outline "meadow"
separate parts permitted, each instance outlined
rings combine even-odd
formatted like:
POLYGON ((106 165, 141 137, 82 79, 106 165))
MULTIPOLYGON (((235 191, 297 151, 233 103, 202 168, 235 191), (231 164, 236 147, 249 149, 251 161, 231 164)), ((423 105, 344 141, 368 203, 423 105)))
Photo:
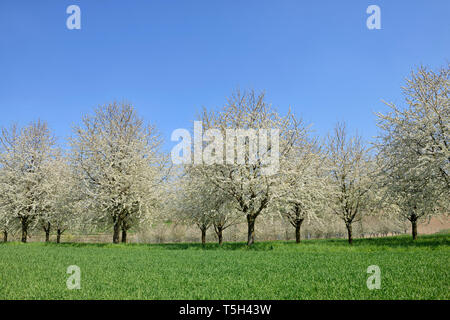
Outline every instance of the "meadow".
POLYGON ((450 299, 450 233, 421 236, 414 243, 409 236, 362 239, 355 239, 353 246, 349 246, 345 239, 304 240, 301 244, 280 241, 258 242, 249 248, 243 243, 225 243, 222 247, 208 242, 204 248, 199 244, 184 243, 168 244, 131 244, 37 243, 25 243, 13 242, 0 244, 0 299, 212 299, 379 299, 450 299), (70 264, 81 268, 81 290, 70 290, 66 288, 67 268, 70 264), (366 283, 368 277, 367 268, 371 265, 379 265, 381 272, 381 289, 368 290, 366 283))

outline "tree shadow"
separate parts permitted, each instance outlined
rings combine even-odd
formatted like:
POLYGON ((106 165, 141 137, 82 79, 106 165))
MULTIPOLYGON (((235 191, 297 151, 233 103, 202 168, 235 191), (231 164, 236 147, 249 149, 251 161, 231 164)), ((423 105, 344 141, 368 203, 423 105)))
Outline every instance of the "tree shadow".
POLYGON ((122 243, 118 244, 108 243, 70 242, 55 243, 51 242, 47 243, 43 242, 32 242, 27 244, 23 244, 18 242, 10 242, 6 243, 0 242, 0 245, 21 245, 44 246, 87 248, 97 247, 100 248, 141 248, 171 250, 232 250, 267 251, 284 248, 289 249, 313 247, 339 247, 343 248, 360 247, 412 248, 415 247, 426 247, 434 249, 439 247, 450 246, 450 232, 441 234, 425 235, 419 235, 417 240, 414 241, 410 235, 405 235, 389 237, 369 238, 357 238, 353 240, 353 246, 349 245, 346 239, 304 239, 298 244, 293 241, 269 241, 255 242, 251 247, 247 246, 246 242, 225 242, 221 245, 209 242, 204 245, 200 243, 122 243))
POLYGON ((417 239, 413 240, 411 235, 406 235, 391 237, 372 238, 356 239, 354 241, 354 245, 357 246, 361 245, 366 246, 373 246, 400 247, 429 247, 434 248, 442 246, 450 246, 450 234, 434 234, 432 235, 418 235, 417 239))

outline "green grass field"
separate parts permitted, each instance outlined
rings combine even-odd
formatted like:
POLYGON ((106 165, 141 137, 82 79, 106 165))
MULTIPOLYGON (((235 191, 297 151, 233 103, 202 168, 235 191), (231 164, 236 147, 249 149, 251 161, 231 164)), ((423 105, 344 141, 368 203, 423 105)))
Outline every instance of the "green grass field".
POLYGON ((226 243, 221 249, 215 244, 208 244, 204 249, 198 244, 135 245, 89 244, 74 244, 14 243, 0 244, 0 299, 450 299, 450 234, 440 234, 431 236, 421 236, 415 243, 406 236, 372 239, 357 239, 351 248, 344 240, 306 240, 299 245, 292 242, 269 242, 257 243, 250 249, 242 243, 226 243), (67 290, 66 281, 69 276, 66 272, 69 265, 78 265, 81 269, 81 290, 67 290), (365 283, 369 276, 366 272, 369 265, 378 265, 381 270, 381 290, 369 290, 365 283))

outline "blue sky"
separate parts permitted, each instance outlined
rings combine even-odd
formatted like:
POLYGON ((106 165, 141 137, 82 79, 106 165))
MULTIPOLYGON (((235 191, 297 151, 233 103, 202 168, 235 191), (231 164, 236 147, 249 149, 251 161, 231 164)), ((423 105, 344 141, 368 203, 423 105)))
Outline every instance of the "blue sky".
MULTIPOLYGON (((268 99, 284 113, 290 105, 295 113, 314 125, 318 134, 325 135, 337 121, 346 120, 351 130, 356 130, 367 139, 377 134, 374 112, 387 110, 381 99, 401 103, 400 87, 411 69, 421 64, 434 68, 444 65, 449 61, 450 45, 450 1, 403 1, 357 0, 353 1, 247 0, 151 0, 143 1, 83 0, 42 0, 36 1, 0 0, 0 127, 16 122, 23 125, 38 118, 47 120, 57 136, 64 137, 70 134, 71 124, 79 122, 83 113, 90 112, 95 106, 116 100, 132 102, 145 119, 156 124, 167 140, 175 128, 190 128, 190 122, 202 106, 220 107, 235 88, 266 90, 268 99), (366 26, 366 9, 371 3, 381 7, 381 30, 368 30, 366 26), (81 8, 81 30, 67 30, 66 25, 66 8, 74 3, 81 8)), ((167 141, 168 147, 176 144, 167 141)))

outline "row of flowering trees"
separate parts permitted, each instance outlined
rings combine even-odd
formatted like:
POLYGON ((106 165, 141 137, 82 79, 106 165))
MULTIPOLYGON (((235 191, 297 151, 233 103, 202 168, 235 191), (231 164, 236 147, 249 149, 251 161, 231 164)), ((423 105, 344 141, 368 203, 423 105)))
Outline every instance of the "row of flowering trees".
POLYGON ((193 155, 204 161, 173 164, 169 157, 161 148, 162 141, 155 127, 144 123, 131 105, 114 103, 96 108, 92 114, 83 117, 80 125, 74 127, 66 150, 60 148, 45 122, 37 121, 23 128, 15 126, 3 128, 0 137, 0 229, 6 242, 10 233, 20 232, 22 241, 26 243, 30 231, 37 228, 45 232, 47 242, 51 232, 56 232, 58 242, 67 229, 113 230, 113 243, 126 242, 128 231, 147 227, 157 220, 174 220, 199 226, 204 244, 208 228, 213 228, 221 244, 226 228, 246 221, 248 228, 247 245, 254 244, 257 221, 277 216, 285 219, 295 228, 296 240, 300 242, 300 232, 303 221, 326 225, 332 215, 341 219, 347 230, 349 244, 353 241, 352 226, 365 215, 377 215, 401 217, 410 221, 413 238, 417 238, 417 222, 434 214, 447 214, 450 195, 450 168, 449 133, 450 108, 448 99, 449 67, 433 71, 422 67, 413 73, 403 89, 406 107, 389 104, 390 112, 377 115, 380 134, 374 142, 367 144, 357 135, 350 135, 342 122, 323 141, 313 136, 310 126, 290 112, 283 115, 266 102, 264 93, 238 91, 230 97, 223 108, 216 110, 204 110, 197 119, 201 125, 203 153, 193 155), (223 144, 223 138, 232 132, 239 132, 232 144, 223 144), (270 132, 270 136, 255 136, 254 132, 270 132), (239 142, 245 152, 239 155, 239 142))
POLYGON ((58 243, 62 233, 69 228, 101 228, 113 226, 113 242, 118 243, 121 235, 122 241, 126 242, 128 229, 138 227, 147 221, 158 208, 162 183, 165 179, 167 159, 159 151, 161 141, 154 127, 145 125, 131 105, 114 103, 96 109, 94 114, 83 117, 81 125, 74 128, 72 136, 69 140, 70 150, 62 150, 58 147, 45 122, 37 121, 24 128, 20 129, 14 126, 9 129, 3 129, 0 140, 2 145, 0 160, 0 181, 1 227, 6 241, 9 232, 20 228, 22 241, 26 242, 30 229, 41 228, 45 233, 48 242, 51 230, 56 230, 58 243))

